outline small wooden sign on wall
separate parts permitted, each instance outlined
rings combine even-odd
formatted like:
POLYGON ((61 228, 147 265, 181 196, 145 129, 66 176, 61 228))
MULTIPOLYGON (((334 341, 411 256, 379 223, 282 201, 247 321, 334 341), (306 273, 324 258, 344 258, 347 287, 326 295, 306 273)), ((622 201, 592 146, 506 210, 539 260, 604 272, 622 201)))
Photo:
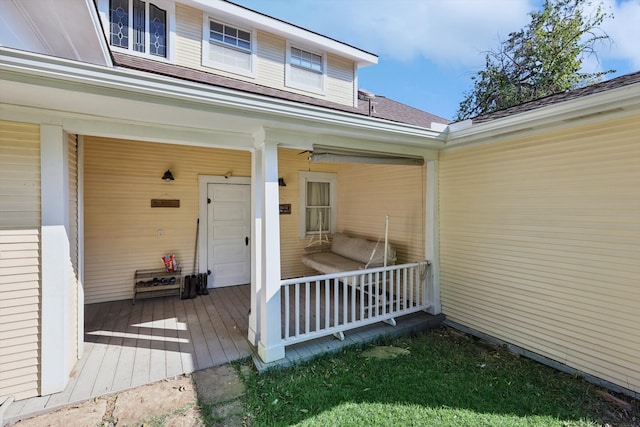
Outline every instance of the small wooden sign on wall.
POLYGON ((161 208, 179 208, 180 206, 180 200, 176 199, 151 199, 151 207, 154 208, 158 207, 161 208))
POLYGON ((279 207, 279 212, 281 215, 284 214, 291 214, 291 204, 280 204, 279 207))

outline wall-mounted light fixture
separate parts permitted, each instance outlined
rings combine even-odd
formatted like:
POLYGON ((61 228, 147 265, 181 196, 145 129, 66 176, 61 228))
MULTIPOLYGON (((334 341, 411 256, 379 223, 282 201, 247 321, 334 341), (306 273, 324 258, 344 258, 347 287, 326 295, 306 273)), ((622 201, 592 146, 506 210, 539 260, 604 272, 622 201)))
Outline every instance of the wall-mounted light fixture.
POLYGON ((281 187, 286 187, 286 182, 285 184, 284 178, 280 177, 279 179, 278 177, 278 185, 281 187))
POLYGON ((167 181, 173 181, 174 179, 174 177, 171 171, 168 169, 164 174, 162 178, 162 180, 167 181))

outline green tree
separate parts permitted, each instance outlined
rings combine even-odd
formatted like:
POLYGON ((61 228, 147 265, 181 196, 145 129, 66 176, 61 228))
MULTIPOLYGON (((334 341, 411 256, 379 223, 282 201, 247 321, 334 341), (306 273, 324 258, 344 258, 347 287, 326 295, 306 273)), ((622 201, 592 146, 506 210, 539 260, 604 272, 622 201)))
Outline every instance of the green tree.
POLYGON ((614 17, 605 12, 601 3, 593 9, 590 0, 545 0, 543 11, 530 13, 531 22, 521 30, 510 34, 507 40, 502 41, 499 50, 487 52, 485 59, 485 68, 472 77, 474 84, 473 90, 465 93, 465 99, 461 102, 455 120, 462 120, 505 108, 525 102, 597 82, 605 75, 616 71, 612 70, 594 73, 581 73, 582 62, 587 56, 596 54, 595 47, 598 43, 609 41, 609 36, 598 27, 605 19, 614 17))

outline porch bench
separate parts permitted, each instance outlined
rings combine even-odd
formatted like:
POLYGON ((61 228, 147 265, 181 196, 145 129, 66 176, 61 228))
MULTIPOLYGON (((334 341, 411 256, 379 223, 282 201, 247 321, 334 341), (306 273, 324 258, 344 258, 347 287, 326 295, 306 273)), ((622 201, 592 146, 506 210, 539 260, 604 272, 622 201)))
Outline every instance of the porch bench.
MULTIPOLYGON (((384 266, 384 242, 377 242, 357 237, 353 237, 343 233, 334 234, 328 251, 322 251, 303 255, 301 260, 303 264, 323 274, 329 274, 384 266)), ((392 244, 388 244, 387 255, 387 265, 394 265, 396 260, 396 251, 392 244)))

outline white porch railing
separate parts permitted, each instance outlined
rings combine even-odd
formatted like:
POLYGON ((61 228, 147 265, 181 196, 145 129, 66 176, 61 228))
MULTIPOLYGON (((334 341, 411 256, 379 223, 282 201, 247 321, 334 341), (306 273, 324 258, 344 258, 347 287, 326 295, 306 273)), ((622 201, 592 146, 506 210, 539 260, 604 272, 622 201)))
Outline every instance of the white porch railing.
POLYGON ((382 321, 393 322, 394 318, 429 308, 427 281, 429 261, 362 270, 281 280, 282 320, 282 339, 285 346, 333 334, 340 334, 351 329, 382 321))

